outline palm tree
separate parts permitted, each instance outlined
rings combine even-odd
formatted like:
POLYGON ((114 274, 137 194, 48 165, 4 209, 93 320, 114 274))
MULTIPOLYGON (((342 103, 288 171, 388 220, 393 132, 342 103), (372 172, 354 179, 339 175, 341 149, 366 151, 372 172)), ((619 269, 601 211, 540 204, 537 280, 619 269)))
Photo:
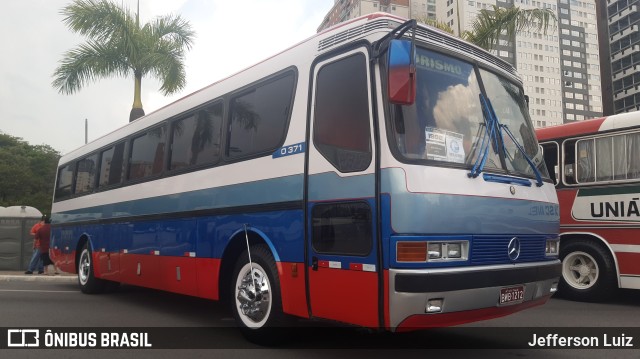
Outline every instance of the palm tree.
POLYGON ((149 74, 154 76, 162 82, 160 89, 165 96, 174 93, 185 87, 186 77, 184 66, 184 51, 190 49, 195 34, 187 21, 178 16, 171 15, 159 17, 141 26, 139 22, 139 10, 134 14, 127 8, 122 8, 108 0, 75 0, 60 11, 65 17, 63 21, 72 31, 88 37, 88 41, 71 50, 67 51, 54 73, 52 85, 61 93, 72 94, 84 86, 87 82, 116 75, 125 77, 134 74, 134 100, 130 116, 130 122, 144 115, 141 99, 141 83, 142 77, 149 74))
POLYGON ((461 36, 465 40, 470 42, 489 51, 493 49, 498 42, 500 36, 503 35, 512 40, 516 33, 528 29, 535 28, 538 32, 542 31, 546 34, 551 23, 555 24, 557 20, 555 13, 549 9, 521 9, 517 7, 504 8, 493 5, 493 10, 488 10, 484 9, 479 12, 472 26, 474 31, 464 31, 461 36))
POLYGON ((451 28, 449 24, 435 19, 431 19, 424 17, 420 18, 417 18, 416 20, 430 26, 437 28, 446 32, 453 35, 455 31, 451 28))
MULTIPOLYGON (((555 25, 557 19, 555 13, 549 9, 521 9, 517 7, 504 8, 493 5, 493 10, 488 10, 484 9, 479 12, 472 26, 473 31, 462 31, 460 37, 465 40, 478 46, 488 51, 492 50, 498 42, 500 36, 504 35, 511 39, 517 33, 524 30, 535 28, 538 32, 542 30, 545 34, 552 23, 555 25)), ((417 20, 431 26, 454 35, 454 30, 446 23, 431 19, 422 18, 417 20)), ((460 25, 458 29, 460 34, 460 25)))

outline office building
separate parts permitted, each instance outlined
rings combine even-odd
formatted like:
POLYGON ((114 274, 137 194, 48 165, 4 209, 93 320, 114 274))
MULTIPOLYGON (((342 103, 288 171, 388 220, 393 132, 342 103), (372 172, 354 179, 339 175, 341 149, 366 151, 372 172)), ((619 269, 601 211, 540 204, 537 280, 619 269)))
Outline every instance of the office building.
MULTIPOLYGON (((511 41, 503 37, 491 52, 516 66, 523 78, 524 88, 530 99, 529 110, 535 127, 543 127, 601 116, 603 112, 601 72, 596 11, 596 0, 417 0, 395 1, 343 0, 337 0, 319 28, 319 31, 342 21, 376 11, 384 11, 404 17, 435 19, 450 26, 456 35, 464 31, 470 31, 477 15, 481 10, 492 10, 494 5, 507 8, 515 6, 524 9, 551 9, 558 18, 557 27, 549 29, 546 33, 533 30, 519 32, 511 41)), ((636 2, 640 0, 618 0, 617 2, 636 2)))
POLYGON ((603 69, 603 76, 607 80, 603 80, 605 101, 605 114, 615 114, 640 110, 640 13, 639 8, 640 0, 602 0, 598 5, 600 24, 600 36, 603 60, 601 65, 603 69))

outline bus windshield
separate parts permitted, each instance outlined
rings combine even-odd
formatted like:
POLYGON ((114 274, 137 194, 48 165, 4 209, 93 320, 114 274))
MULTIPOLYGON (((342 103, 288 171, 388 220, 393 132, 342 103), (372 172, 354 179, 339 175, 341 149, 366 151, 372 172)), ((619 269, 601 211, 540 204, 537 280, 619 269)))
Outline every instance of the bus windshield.
MULTIPOLYGON (((410 161, 428 160, 468 167, 472 166, 480 154, 480 147, 487 127, 479 97, 481 89, 478 77, 479 72, 488 98, 491 102, 501 124, 506 126, 531 160, 538 155, 538 146, 528 116, 527 108, 521 88, 514 83, 491 72, 481 69, 477 73, 473 64, 444 54, 417 47, 416 54, 417 88, 415 104, 406 106, 395 105, 393 126, 397 149, 401 156, 410 161)), ((510 173, 529 177, 533 176, 534 172, 516 145, 506 133, 502 133, 502 154, 496 153, 494 148, 489 149, 484 167, 485 170, 501 171, 505 170, 510 173), (502 164, 500 156, 505 156, 506 169, 502 164)), ((540 171, 544 177, 549 178, 543 161, 538 161, 540 171)))

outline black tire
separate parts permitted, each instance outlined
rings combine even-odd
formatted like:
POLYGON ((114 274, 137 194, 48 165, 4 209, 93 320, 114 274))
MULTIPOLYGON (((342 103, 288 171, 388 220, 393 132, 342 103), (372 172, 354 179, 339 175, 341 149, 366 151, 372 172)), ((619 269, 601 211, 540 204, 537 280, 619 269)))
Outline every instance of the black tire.
POLYGON ((613 259, 607 250, 600 244, 593 240, 583 239, 569 241, 565 244, 561 242, 560 257, 562 261, 562 275, 560 281, 558 294, 568 299, 587 302, 599 302, 607 300, 614 294, 617 289, 617 277, 616 270, 613 259))
POLYGON ((260 244, 250 246, 252 264, 249 263, 249 257, 246 251, 241 254, 236 263, 232 276, 229 300, 235 320, 245 338, 254 343, 262 345, 273 345, 281 343, 286 337, 284 333, 287 329, 287 321, 282 310, 281 295, 277 268, 272 254, 266 245, 260 244), (260 293, 255 292, 255 286, 248 278, 252 266, 254 275, 253 274, 254 283, 259 283, 260 293))
POLYGON ((78 281, 81 291, 86 294, 96 294, 104 292, 107 282, 107 281, 94 277, 94 269, 93 260, 89 244, 87 241, 82 249, 77 265, 78 281))

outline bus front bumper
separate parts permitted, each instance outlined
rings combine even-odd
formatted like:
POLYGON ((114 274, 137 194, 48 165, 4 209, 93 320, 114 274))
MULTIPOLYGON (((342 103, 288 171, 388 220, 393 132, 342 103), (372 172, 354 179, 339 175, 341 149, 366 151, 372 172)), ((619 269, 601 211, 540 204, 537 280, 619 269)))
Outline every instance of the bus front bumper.
POLYGON ((522 264, 486 266, 450 269, 389 269, 389 328, 394 331, 406 331, 430 327, 449 326, 504 316, 534 306, 544 304, 556 290, 561 272, 561 262, 557 260, 522 264))

